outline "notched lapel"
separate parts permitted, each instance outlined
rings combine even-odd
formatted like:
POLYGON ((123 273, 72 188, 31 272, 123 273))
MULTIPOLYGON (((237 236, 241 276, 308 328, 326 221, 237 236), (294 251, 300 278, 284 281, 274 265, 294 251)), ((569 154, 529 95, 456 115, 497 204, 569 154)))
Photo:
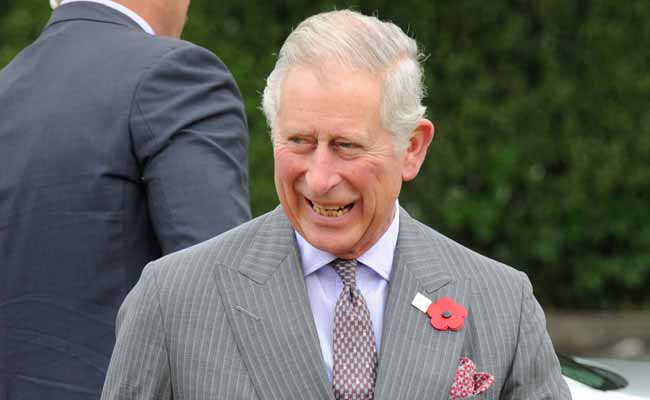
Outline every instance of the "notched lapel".
POLYGON ((276 210, 259 230, 237 269, 227 268, 216 268, 215 277, 229 314, 229 320, 241 355, 261 399, 305 399, 333 399, 322 356, 292 229, 281 211, 276 210))
POLYGON ((410 304, 418 292, 434 301, 442 297, 448 297, 461 304, 471 313, 471 280, 452 277, 448 266, 442 265, 436 248, 431 242, 423 239, 418 227, 407 214, 403 213, 400 217, 400 232, 389 287, 388 299, 384 319, 383 337, 381 346, 375 400, 385 400, 398 398, 419 399, 432 399, 447 398, 463 347, 466 328, 456 331, 438 331, 431 326, 429 317, 410 304))

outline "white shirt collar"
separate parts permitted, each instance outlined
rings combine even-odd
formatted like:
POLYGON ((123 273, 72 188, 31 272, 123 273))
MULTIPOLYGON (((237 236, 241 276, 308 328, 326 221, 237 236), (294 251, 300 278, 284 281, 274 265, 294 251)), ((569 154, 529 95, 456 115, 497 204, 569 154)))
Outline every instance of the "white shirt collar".
POLYGON ((83 1, 97 3, 109 7, 118 11, 124 14, 130 18, 135 22, 146 32, 152 35, 155 35, 155 32, 148 22, 136 13, 128 8, 120 4, 110 0, 63 0, 60 5, 77 2, 83 1))
MULTIPOLYGON (((388 281, 390 274, 399 231, 399 205, 396 200, 393 220, 387 230, 375 244, 357 259, 357 260, 370 268, 380 275, 384 280, 388 281)), ((294 230, 303 267, 304 276, 309 275, 337 258, 332 254, 319 249, 315 247, 302 237, 298 232, 294 230)))

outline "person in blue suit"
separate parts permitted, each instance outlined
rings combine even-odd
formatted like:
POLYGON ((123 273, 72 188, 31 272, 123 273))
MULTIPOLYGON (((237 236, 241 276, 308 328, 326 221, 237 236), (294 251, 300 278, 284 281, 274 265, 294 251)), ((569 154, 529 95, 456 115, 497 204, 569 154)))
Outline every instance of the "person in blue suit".
POLYGON ((64 0, 61 5, 56 8, 40 36, 0 72, 0 400, 27 399, 99 399, 115 338, 114 323, 119 306, 140 275, 147 262, 224 232, 250 218, 247 163, 248 132, 244 109, 237 84, 222 62, 210 51, 179 39, 186 19, 189 0, 64 0))

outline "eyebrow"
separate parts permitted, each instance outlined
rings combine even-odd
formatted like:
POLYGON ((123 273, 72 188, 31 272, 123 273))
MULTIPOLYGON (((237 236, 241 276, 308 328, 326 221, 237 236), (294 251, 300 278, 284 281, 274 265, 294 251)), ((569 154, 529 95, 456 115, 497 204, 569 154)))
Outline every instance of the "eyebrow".
MULTIPOLYGON (((365 135, 359 131, 348 130, 346 131, 334 131, 324 132, 324 135, 328 136, 328 140, 332 140, 343 139, 351 141, 357 141, 365 135)), ((317 136, 316 129, 305 130, 291 129, 279 130, 280 135, 287 136, 303 135, 304 136, 317 136)))

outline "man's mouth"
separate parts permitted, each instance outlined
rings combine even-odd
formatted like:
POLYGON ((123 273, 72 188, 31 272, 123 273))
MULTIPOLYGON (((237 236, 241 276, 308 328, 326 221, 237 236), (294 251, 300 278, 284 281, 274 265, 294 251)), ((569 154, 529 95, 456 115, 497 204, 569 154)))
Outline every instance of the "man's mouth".
POLYGON ((323 216, 332 217, 339 217, 347 213, 351 210, 354 205, 354 203, 349 204, 340 206, 330 205, 326 206, 317 204, 309 200, 308 201, 314 211, 318 214, 323 216))

